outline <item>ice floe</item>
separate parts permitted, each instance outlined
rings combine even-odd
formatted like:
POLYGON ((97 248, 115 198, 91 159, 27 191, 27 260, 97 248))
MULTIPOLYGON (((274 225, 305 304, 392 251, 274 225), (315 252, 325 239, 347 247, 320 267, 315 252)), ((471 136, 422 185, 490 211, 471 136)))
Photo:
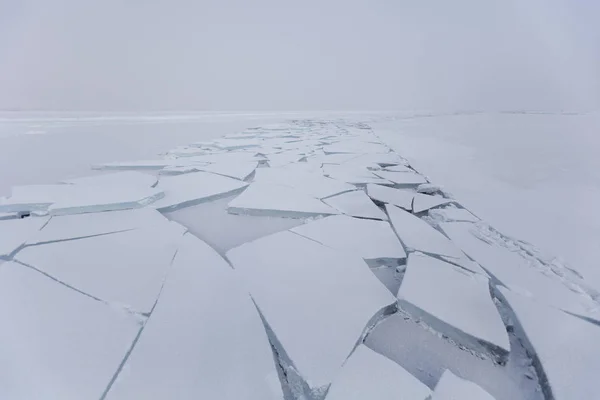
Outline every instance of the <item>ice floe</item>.
POLYGON ((426 183, 427 181, 424 177, 414 172, 400 172, 378 171, 372 172, 377 176, 383 179, 390 181, 399 186, 410 187, 415 187, 423 183, 426 183))
POLYGON ((81 185, 102 186, 111 186, 115 187, 128 186, 153 187, 158 181, 156 176, 135 171, 121 171, 123 172, 118 172, 101 175, 96 175, 64 180, 63 179, 62 183, 81 185))
POLYGON ((363 260, 356 256, 328 248, 311 240, 290 232, 281 232, 243 245, 228 252, 227 257, 248 287, 272 334, 272 340, 276 340, 280 359, 292 386, 297 388, 299 398, 302 394, 308 398, 322 398, 335 375, 360 339, 366 326, 385 308, 394 304, 396 300, 371 272, 363 260))
POLYGON ((145 399, 154 398, 247 400, 283 400, 283 395, 270 345, 259 314, 250 297, 230 266, 210 247, 190 234, 186 233, 158 301, 120 375, 108 393, 107 399, 145 399))
POLYGON ((392 182, 374 175, 371 171, 364 167, 358 167, 350 165, 335 165, 325 164, 323 167, 323 173, 328 177, 352 184, 366 185, 370 183, 375 184, 379 184, 392 185, 392 182))
POLYGON ((49 218, 45 217, 27 217, 29 218, 5 220, 0 221, 0 260, 10 258, 13 253, 19 249, 44 226, 48 222, 49 218))
POLYGON ((424 400, 431 395, 431 390, 403 368, 394 362, 363 345, 359 345, 340 370, 330 388, 324 400, 364 400, 368 399, 379 400, 424 400))
POLYGON ((415 193, 409 190, 397 189, 392 188, 380 185, 368 184, 366 187, 367 193, 372 199, 381 203, 388 203, 402 208, 408 211, 412 211, 412 204, 415 193))
POLYGON ((435 387, 432 395, 431 400, 496 400, 490 394, 474 383, 454 375, 450 370, 446 370, 435 387))
POLYGON ((277 184, 254 182, 244 192, 229 203, 228 211, 235 214, 266 215, 297 218, 313 216, 339 214, 339 211, 327 205, 320 200, 310 196, 296 189, 290 187, 277 184))
MULTIPOLYGON (((326 177, 318 173, 305 172, 296 170, 288 167, 280 168, 262 168, 256 171, 254 182, 268 183, 287 186, 291 187, 312 197, 319 198, 324 198, 357 189, 352 185, 326 177)), ((300 163, 291 165, 302 165, 300 163)))
POLYGON ((409 256, 406 271, 398 295, 400 305, 416 318, 422 319, 435 330, 447 336, 460 344, 480 353, 486 353, 503 363, 507 358, 510 347, 507 332, 491 297, 488 280, 484 277, 459 270, 447 263, 421 254, 413 253, 409 256))
POLYGON ((443 222, 451 222, 455 221, 470 222, 477 222, 480 220, 466 209, 462 209, 454 207, 447 207, 445 208, 437 209, 433 209, 429 211, 429 216, 438 221, 443 222))
POLYGON ((453 202, 453 200, 444 198, 443 197, 424 194, 416 193, 413 202, 413 213, 420 213, 428 210, 433 208, 448 204, 453 202))
POLYGON ((101 398, 114 373, 126 355, 140 328, 136 319, 125 313, 77 292, 28 267, 12 262, 0 265, 0 319, 4 322, 0 331, 0 353, 2 357, 0 380, 0 399, 96 399, 101 398))
POLYGON ((157 188, 165 193, 164 197, 152 205, 161 212, 173 211, 180 208, 197 204, 207 201, 216 199, 240 192, 248 185, 238 180, 206 172, 196 172, 194 173, 172 176, 163 176, 158 183, 157 188))
POLYGON ((323 200, 327 204, 332 207, 347 215, 357 217, 384 220, 388 219, 387 215, 380 209, 373 202, 366 194, 363 190, 356 190, 329 197, 323 200))
POLYGON ((244 180, 248 178, 255 170, 259 162, 253 161, 254 162, 232 163, 218 163, 210 164, 205 166, 199 167, 200 170, 213 173, 240 180, 244 180))
POLYGON ((424 221, 408 212, 394 206, 387 204, 386 209, 393 227, 406 249, 455 258, 461 258, 465 256, 455 245, 442 234, 424 221))
POLYGON ((345 252, 355 254, 369 261, 384 261, 393 260, 397 261, 406 258, 406 254, 401 244, 388 222, 360 219, 341 215, 328 217, 291 229, 291 231, 330 247, 345 252))

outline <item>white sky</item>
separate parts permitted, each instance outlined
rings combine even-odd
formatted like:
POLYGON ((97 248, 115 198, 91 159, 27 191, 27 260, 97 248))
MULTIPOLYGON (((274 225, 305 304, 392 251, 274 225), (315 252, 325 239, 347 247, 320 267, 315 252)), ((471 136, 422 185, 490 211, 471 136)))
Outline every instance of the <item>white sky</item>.
POLYGON ((596 0, 357 0, 303 1, 259 0, 0 0, 0 109, 137 110, 398 109, 587 109, 600 107, 600 1, 596 0))

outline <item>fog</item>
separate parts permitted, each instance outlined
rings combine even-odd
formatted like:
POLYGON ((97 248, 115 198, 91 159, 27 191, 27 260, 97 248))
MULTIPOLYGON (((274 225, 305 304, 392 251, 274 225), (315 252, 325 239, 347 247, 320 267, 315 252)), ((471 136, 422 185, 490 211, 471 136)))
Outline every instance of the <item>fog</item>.
POLYGON ((376 110, 421 109, 454 110, 556 109, 587 110, 600 106, 600 28, 594 26, 600 18, 600 4, 595 0, 434 0, 314 1, 290 2, 270 0, 243 1, 193 0, 0 0, 0 109, 149 111, 156 110, 376 110))

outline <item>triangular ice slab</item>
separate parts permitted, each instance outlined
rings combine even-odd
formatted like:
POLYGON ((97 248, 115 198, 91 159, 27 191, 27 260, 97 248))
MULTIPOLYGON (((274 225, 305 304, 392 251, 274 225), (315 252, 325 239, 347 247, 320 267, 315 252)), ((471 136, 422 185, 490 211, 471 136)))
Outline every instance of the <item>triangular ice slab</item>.
POLYGON ((343 213, 350 216, 375 219, 386 220, 388 219, 386 214, 378 208, 366 194, 363 190, 356 190, 355 191, 344 193, 324 199, 323 201, 343 213))
POLYGON ((166 212, 212 200, 234 194, 243 190, 248 184, 238 180, 206 172, 198 172, 194 173, 162 177, 158 183, 157 188, 164 191, 165 197, 152 205, 161 212, 166 212))
POLYGON ((401 172, 379 171, 374 171, 374 174, 379 177, 390 181, 400 186, 411 187, 415 187, 423 183, 427 183, 427 180, 422 176, 414 172, 401 172))
POLYGON ((2 375, 0 387, 0 399, 96 399, 101 398, 106 386, 124 358, 140 328, 136 320, 130 315, 81 294, 27 267, 14 263, 8 263, 0 266, 0 318, 3 322, 0 332, 0 353, 2 357, 2 375))
POLYGON ((366 187, 368 196, 374 200, 383 203, 388 203, 402 208, 408 211, 412 211, 412 203, 415 193, 409 190, 395 189, 380 185, 368 184, 366 187))
POLYGON ((345 252, 355 254, 367 260, 386 260, 390 259, 397 260, 406 258, 406 254, 401 244, 391 228, 388 222, 359 219, 346 216, 332 216, 291 229, 291 231, 316 241, 329 247, 345 252))
POLYGON ((180 225, 170 222, 165 222, 152 227, 76 240, 57 242, 24 248, 15 256, 16 260, 37 269, 59 281, 95 298, 143 313, 149 312, 157 298, 182 236, 185 231, 180 225))
POLYGON ((470 230, 476 228, 472 223, 460 222, 456 223, 444 223, 439 226, 452 240, 457 245, 468 255, 476 261, 503 285, 517 293, 527 296, 533 297, 539 301, 551 306, 570 312, 600 321, 600 314, 590 312, 583 296, 570 290, 559 281, 551 278, 533 269, 524 258, 509 250, 498 246, 492 246, 471 234, 470 230))
POLYGON ((547 398, 558 400, 589 399, 598 398, 598 372, 600 368, 600 326, 588 322, 555 309, 540 304, 512 292, 502 287, 497 288, 516 316, 517 328, 525 337, 525 345, 529 352, 536 355, 538 375, 546 377, 542 382, 542 388, 547 398))
POLYGON ((431 400, 496 400, 491 395, 479 386, 472 382, 461 378, 453 374, 450 370, 446 370, 436 385, 432 395, 431 400))
POLYGON ((441 233, 419 218, 397 207, 387 204, 386 209, 393 227, 406 249, 455 258, 461 258, 465 256, 456 246, 441 233))
POLYGON ((107 399, 156 399, 181 398, 237 400, 282 400, 283 396, 268 339, 259 315, 250 297, 230 266, 213 250, 206 244, 190 234, 186 233, 155 308, 145 327, 122 372, 108 393, 107 399))
POLYGON ((228 252, 227 257, 249 289, 252 296, 279 345, 278 351, 289 380, 298 388, 305 387, 305 393, 299 393, 309 398, 321 398, 334 376, 353 349, 369 322, 384 308, 395 303, 395 299, 370 271, 368 267, 361 258, 326 247, 311 240, 290 232, 281 232, 243 245, 228 252))
POLYGON ((416 193, 414 197, 413 204, 413 213, 420 213, 435 207, 438 207, 442 205, 448 204, 453 202, 453 200, 444 198, 442 197, 416 193))
POLYGON ((240 180, 244 180, 253 173, 256 168, 258 164, 255 160, 254 162, 232 163, 219 163, 211 164, 199 168, 200 170, 217 174, 233 178, 240 180))
MULTIPOLYGON (((281 168, 262 168, 257 170, 254 178, 254 182, 267 183, 288 186, 315 198, 323 198, 350 191, 357 189, 349 184, 329 178, 325 177, 319 173, 302 172, 286 166, 281 168)), ((300 163, 290 165, 300 165, 300 163)))
POLYGON ((409 256, 407 268, 398 295, 400 305, 413 315, 423 320, 436 331, 477 352, 490 354, 499 361, 506 361, 510 348, 508 335, 491 297, 487 278, 459 270, 447 263, 427 256, 414 253, 409 256))
POLYGON ((258 182, 254 182, 244 192, 229 203, 228 209, 229 213, 256 215, 265 215, 285 217, 301 217, 338 214, 339 212, 313 197, 311 197, 300 191, 286 186, 274 184, 258 182))
MULTIPOLYGON (((395 362, 361 344, 346 361, 331 385, 325 400, 364 400, 368 399, 379 400, 425 400, 431 393, 430 389, 395 362)), ((459 400, 468 400, 464 398, 459 400)))
POLYGON ((134 171, 121 171, 123 172, 118 172, 101 175, 96 175, 78 178, 70 179, 62 181, 64 183, 80 185, 103 186, 117 187, 120 186, 128 186, 151 187, 155 186, 158 180, 155 176, 134 171))
POLYGON ((48 222, 48 218, 37 217, 28 217, 30 218, 5 220, 0 221, 0 259, 7 259, 17 250, 27 242, 32 237, 48 222))

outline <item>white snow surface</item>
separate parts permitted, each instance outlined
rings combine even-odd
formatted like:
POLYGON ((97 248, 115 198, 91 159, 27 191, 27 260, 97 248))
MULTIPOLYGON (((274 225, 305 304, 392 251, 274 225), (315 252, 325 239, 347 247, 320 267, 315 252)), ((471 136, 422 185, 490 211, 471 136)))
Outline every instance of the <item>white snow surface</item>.
POLYGON ((583 320, 579 318, 535 302, 501 287, 497 288, 515 314, 519 328, 524 333, 529 350, 535 353, 546 376, 548 388, 545 392, 551 392, 554 399, 559 400, 586 399, 592 399, 597 397, 598 393, 597 381, 600 368, 600 349, 597 345, 600 341, 600 326, 583 320))
POLYGON ((361 337, 370 320, 384 308, 395 303, 395 299, 370 271, 368 265, 359 257, 329 248, 290 232, 281 232, 243 245, 228 252, 227 257, 248 287, 253 298, 281 347, 280 352, 285 353, 284 359, 288 364, 288 374, 297 374, 306 382, 310 395, 322 393, 328 386, 341 366, 361 337))
POLYGON ((387 204, 386 209, 393 227, 406 249, 428 253, 460 259, 465 255, 447 238, 424 221, 408 212, 394 206, 387 204))
POLYGON ((454 375, 450 370, 446 370, 442 375, 432 394, 431 400, 496 400, 490 394, 474 383, 454 375))
POLYGON ((388 219, 387 215, 376 206, 363 190, 356 190, 354 191, 344 193, 324 199, 323 201, 330 206, 338 210, 344 214, 356 217, 384 220, 388 219))
POLYGON ((109 391, 107 399, 160 399, 175 398, 179 399, 268 400, 283 400, 283 395, 269 342, 260 317, 249 295, 230 266, 209 246, 190 234, 185 234, 156 306, 148 320, 133 351, 124 366, 124 372, 109 391))
POLYGON ((411 211, 413 199, 416 193, 412 191, 404 189, 396 189, 380 185, 372 184, 368 184, 366 187, 367 193, 372 199, 383 203, 388 203, 403 208, 404 210, 411 211))
POLYGON ((285 217, 304 217, 326 215, 339 214, 339 211, 327 205, 320 200, 310 196, 299 190, 283 185, 268 183, 264 183, 259 181, 253 183, 240 195, 230 202, 228 208, 229 212, 238 214, 261 215, 267 215, 285 217))
POLYGON ((129 315, 79 293, 30 268, 12 262, 0 265, 0 319, 4 321, 0 334, 0 352, 2 360, 0 364, 0 399, 99 399, 133 342, 140 328, 136 320, 129 315))
POLYGON ((42 228, 48 222, 49 218, 45 217, 30 217, 28 218, 20 219, 0 220, 0 259, 5 259, 9 258, 11 254, 17 250, 22 246, 42 228))
POLYGON ((185 207, 220 198, 242 191, 248 184, 238 180, 206 172, 196 172, 192 173, 174 176, 162 176, 156 188, 165 192, 165 196, 153 204, 153 207, 160 211, 173 211, 179 208, 185 207))
POLYGON ((484 277, 460 270, 448 263, 421 254, 411 253, 408 259, 407 268, 398 295, 400 305, 417 318, 421 318, 436 331, 477 352, 490 354, 500 360, 505 360, 510 347, 506 330, 490 295, 488 280, 484 277))
POLYGON ((361 344, 355 350, 342 367, 331 386, 325 400, 363 400, 367 399, 388 400, 425 400, 431 393, 430 389, 396 363, 361 344))
POLYGON ((398 260, 406 258, 406 254, 400 242, 388 222, 361 219, 340 215, 328 217, 291 229, 291 231, 330 247, 351 254, 355 254, 367 260, 388 259, 394 259, 398 260))

